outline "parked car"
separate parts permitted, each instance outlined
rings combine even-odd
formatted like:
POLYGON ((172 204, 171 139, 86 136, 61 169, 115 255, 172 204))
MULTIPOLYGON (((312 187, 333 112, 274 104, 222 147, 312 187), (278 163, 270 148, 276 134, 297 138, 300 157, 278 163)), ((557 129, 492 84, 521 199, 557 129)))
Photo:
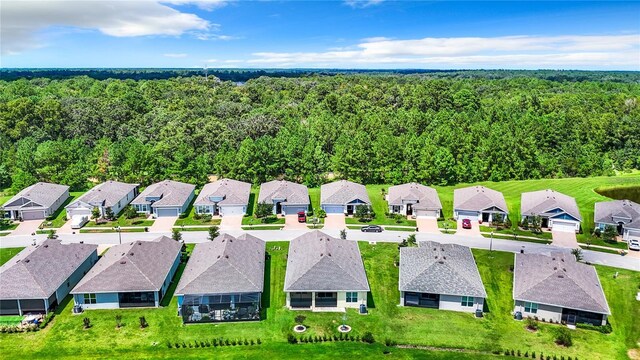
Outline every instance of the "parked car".
POLYGON ((361 231, 364 232, 382 232, 383 230, 384 229, 380 226, 376 225, 369 225, 361 228, 361 231))
POLYGON ((463 219, 462 222, 462 228, 465 229, 470 229, 472 228, 471 221, 468 219, 463 219))
POLYGON ((83 227, 89 220, 89 217, 85 215, 75 215, 72 217, 71 228, 72 229, 79 229, 83 227))
POLYGON ((298 222, 301 223, 305 223, 306 221, 306 213, 303 211, 297 213, 298 217, 298 222))
POLYGON ((631 239, 628 244, 628 248, 631 250, 640 251, 640 241, 635 239, 631 239))

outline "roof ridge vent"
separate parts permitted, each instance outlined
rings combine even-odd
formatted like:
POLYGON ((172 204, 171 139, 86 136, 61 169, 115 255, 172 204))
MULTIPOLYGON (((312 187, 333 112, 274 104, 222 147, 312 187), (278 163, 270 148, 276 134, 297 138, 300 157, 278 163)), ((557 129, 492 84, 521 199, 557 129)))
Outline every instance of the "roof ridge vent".
POLYGON ((120 260, 120 264, 126 264, 126 260, 122 260, 121 262, 120 260))
POLYGON ((132 252, 128 254, 131 256, 132 256, 135 254, 132 252))
POLYGON ((30 259, 25 259, 24 261, 25 263, 29 263, 30 261, 30 259))

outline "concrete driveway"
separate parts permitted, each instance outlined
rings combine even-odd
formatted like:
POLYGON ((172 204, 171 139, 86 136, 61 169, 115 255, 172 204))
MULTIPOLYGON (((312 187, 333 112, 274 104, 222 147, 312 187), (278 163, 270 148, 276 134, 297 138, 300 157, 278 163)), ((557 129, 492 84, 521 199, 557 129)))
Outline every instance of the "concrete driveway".
POLYGON ((422 233, 430 233, 439 234, 441 233, 438 227, 437 219, 433 218, 417 217, 416 220, 418 231, 422 233))
POLYGON ((578 248, 578 244, 575 233, 571 232, 556 231, 552 231, 552 236, 553 242, 551 244, 559 247, 570 248, 578 248))
POLYGON ((28 220, 20 222, 17 228, 10 233, 13 235, 30 235, 34 233, 38 230, 40 225, 45 220, 28 220))
POLYGON ((173 226, 178 218, 179 217, 160 217, 156 218, 153 224, 149 228, 149 232, 171 233, 173 226))
POLYGON ((462 235, 465 236, 469 236, 482 237, 478 221, 471 221, 471 229, 463 229, 462 225, 462 221, 461 219, 457 221, 457 227, 456 234, 462 235))
POLYGON ((302 223, 298 222, 298 218, 297 214, 292 214, 294 215, 286 215, 285 218, 285 224, 284 229, 287 230, 305 230, 308 228, 307 227, 306 223, 302 223))
POLYGON ((345 215, 343 214, 327 214, 326 218, 324 220, 324 229, 337 229, 339 230, 346 229, 345 215))
POLYGON ((221 229, 232 230, 241 230, 243 216, 241 215, 226 215, 221 218, 221 223, 220 227, 221 229))

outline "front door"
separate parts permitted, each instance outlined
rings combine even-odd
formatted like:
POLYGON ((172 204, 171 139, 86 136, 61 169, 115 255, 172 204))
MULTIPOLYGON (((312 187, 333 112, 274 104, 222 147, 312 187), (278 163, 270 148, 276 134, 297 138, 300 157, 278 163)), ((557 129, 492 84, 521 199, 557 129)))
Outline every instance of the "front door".
POLYGON ((618 235, 623 235, 624 225, 625 224, 621 222, 619 223, 618 224, 617 229, 618 235))
POLYGON ((407 204, 407 208, 406 215, 412 215, 413 213, 413 209, 412 204, 407 204))
POLYGON ((347 205, 347 215, 353 215, 354 213, 354 207, 356 206, 352 205, 347 205))
POLYGON ((276 214, 281 214, 282 210, 282 207, 281 202, 277 202, 276 205, 276 214))

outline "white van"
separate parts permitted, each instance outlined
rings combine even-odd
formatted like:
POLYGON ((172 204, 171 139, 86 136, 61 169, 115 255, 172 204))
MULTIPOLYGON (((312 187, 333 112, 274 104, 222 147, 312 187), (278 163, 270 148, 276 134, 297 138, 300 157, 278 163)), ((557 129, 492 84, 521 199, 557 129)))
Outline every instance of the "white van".
POLYGON ((84 215, 75 215, 72 217, 71 228, 74 229, 79 229, 83 227, 88 221, 89 220, 88 216, 84 215))

